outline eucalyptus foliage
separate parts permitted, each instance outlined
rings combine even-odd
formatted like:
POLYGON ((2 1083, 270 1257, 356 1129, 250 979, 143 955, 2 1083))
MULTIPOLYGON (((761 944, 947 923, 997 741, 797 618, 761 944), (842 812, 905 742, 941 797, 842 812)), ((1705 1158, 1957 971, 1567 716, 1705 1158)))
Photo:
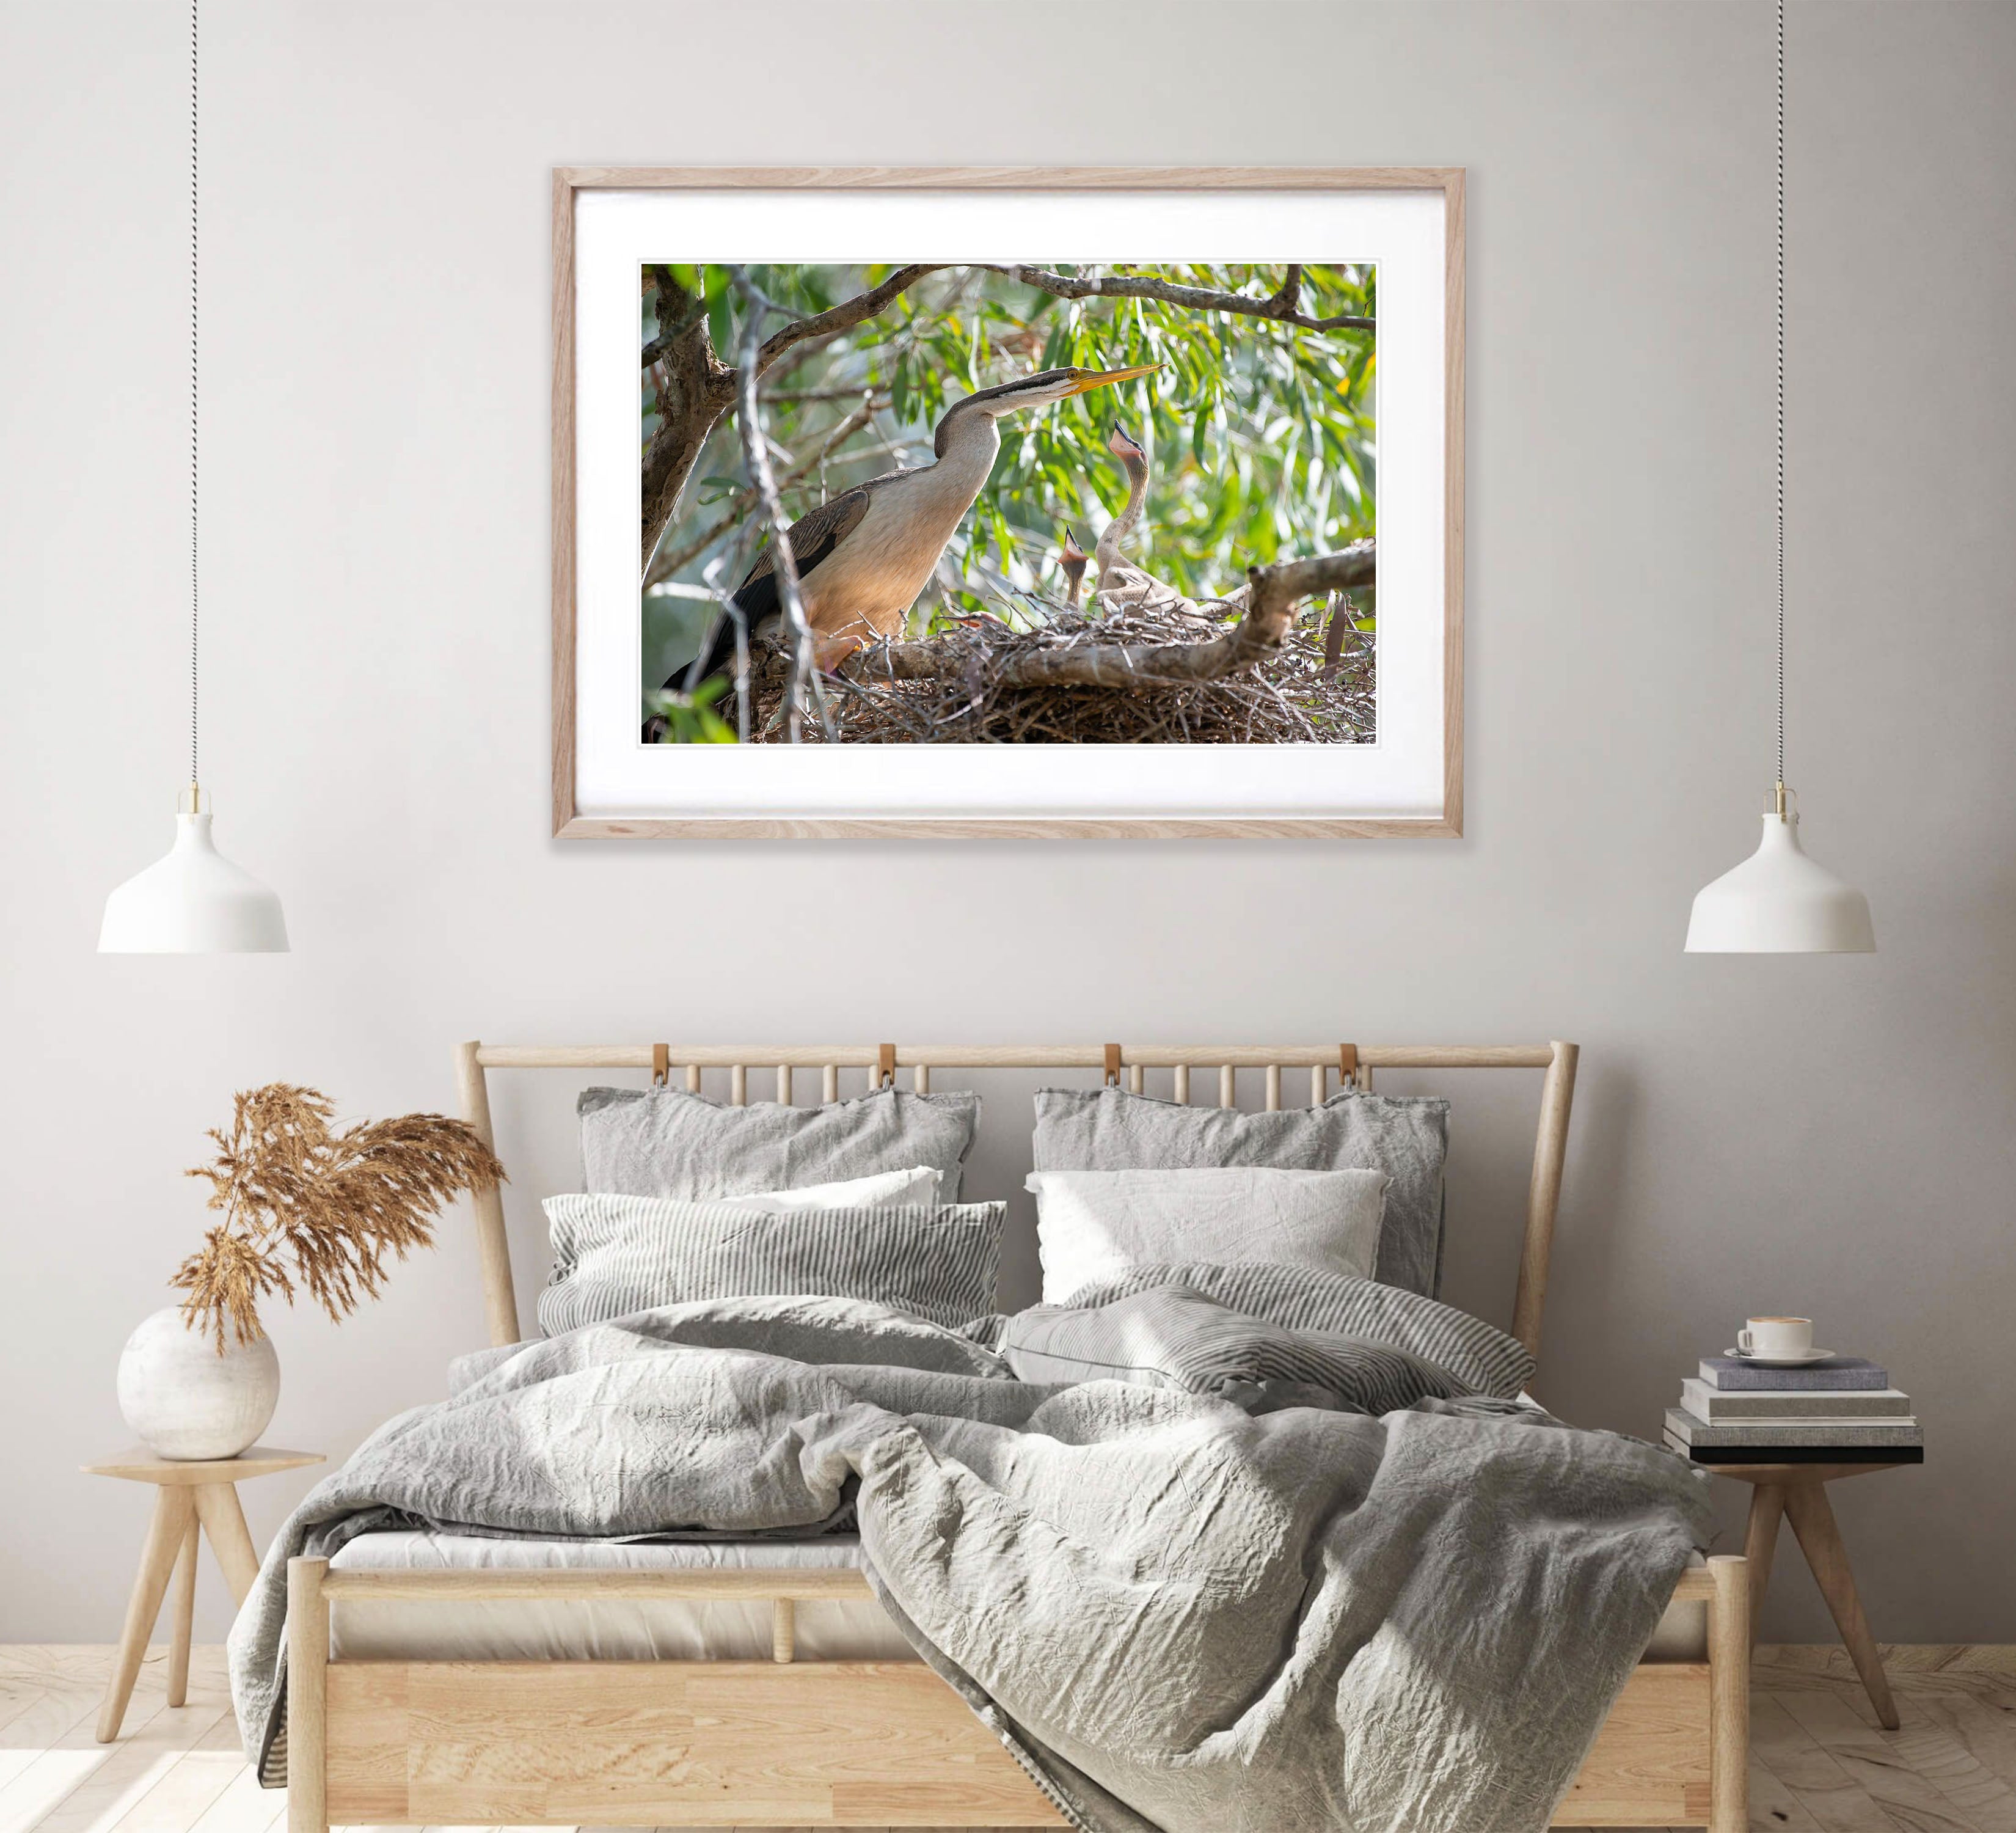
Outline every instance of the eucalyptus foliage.
MULTIPOLYGON (((815 456, 868 397, 873 416, 783 492, 793 517, 868 477, 931 462, 934 423, 961 394, 1044 368, 1163 366, 1139 380, 1003 419, 1001 456, 913 617, 911 634, 928 634, 945 617, 985 610, 1018 624, 1039 618, 1064 590, 1057 556, 1067 529, 1087 549, 1126 498, 1126 480, 1105 441, 1117 423, 1150 452, 1152 485, 1127 556, 1201 603, 1231 592, 1251 564, 1332 550, 1375 533, 1377 376, 1374 333, 1348 327, 1316 332, 1255 316, 1126 297, 1067 301, 987 270, 959 267, 927 276, 883 312, 828 344, 801 345, 764 377, 762 409, 779 477, 815 456)), ((749 526, 750 502, 732 413, 712 432, 646 579, 643 636, 647 686, 691 657, 714 607, 696 596, 669 596, 663 588, 734 589, 763 531, 749 526), (679 566, 664 567, 705 531, 733 518, 719 538, 679 566)), ((762 293, 793 315, 814 315, 873 286, 889 266, 774 266, 750 270, 762 293)), ((1142 268, 1059 267, 1065 275, 1132 274, 1263 300, 1283 285, 1283 267, 1168 264, 1142 268)), ((1375 272, 1364 265, 1305 265, 1299 309, 1311 317, 1376 316, 1375 272)), ((736 297, 725 267, 673 267, 687 298, 704 297, 715 350, 732 354, 740 340, 736 297)), ((646 268, 639 341, 658 334, 657 299, 646 268)), ((655 394, 647 373, 642 386, 642 443, 656 430, 655 394)))

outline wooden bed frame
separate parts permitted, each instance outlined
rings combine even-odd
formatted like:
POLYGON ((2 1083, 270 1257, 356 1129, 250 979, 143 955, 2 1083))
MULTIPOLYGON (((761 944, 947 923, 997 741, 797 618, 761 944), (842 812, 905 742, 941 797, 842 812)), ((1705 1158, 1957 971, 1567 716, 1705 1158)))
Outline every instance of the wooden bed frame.
MULTIPOLYGON (((867 1596, 855 1572, 337 1571, 324 1560, 295 1558, 289 1565, 287 1756, 290 1833, 326 1833, 330 1823, 388 1824, 1014 1828, 1062 1826, 1063 1818, 963 1701, 922 1662, 794 1662, 794 1608, 798 1601, 867 1596), (772 1662, 445 1662, 329 1659, 330 1604, 507 1599, 769 1600, 773 1612, 772 1662)), ((697 1092, 706 1070, 726 1071, 731 1100, 746 1102, 751 1068, 775 1071, 776 1099, 791 1100, 794 1070, 819 1071, 823 1100, 837 1099, 842 1068, 865 1068, 873 1088, 907 1067, 923 1092, 934 1070, 1090 1070, 1142 1092, 1147 1070, 1171 1070, 1175 1100, 1188 1101, 1193 1071, 1216 1068, 1219 1104, 1234 1106, 1241 1069, 1263 1074, 1267 1107, 1279 1108, 1286 1071, 1307 1070, 1311 1100, 1324 1099, 1331 1070, 1363 1089, 1377 1070, 1525 1069, 1545 1071, 1512 1331, 1536 1355, 1578 1054, 1573 1044, 1505 1047, 1187 1046, 497 1047, 470 1043, 455 1053, 465 1117, 494 1145, 485 1072, 491 1069, 646 1070, 663 1083, 676 1068, 697 1092)), ((1707 1661, 1643 1662, 1628 1681, 1558 1814, 1559 1825, 1685 1827, 1747 1833, 1749 1631, 1747 1568, 1741 1558, 1716 1558, 1683 1574, 1674 1595, 1708 1606, 1707 1661)), ((501 1194, 493 1190, 473 1205, 490 1334, 500 1345, 520 1339, 501 1194)))

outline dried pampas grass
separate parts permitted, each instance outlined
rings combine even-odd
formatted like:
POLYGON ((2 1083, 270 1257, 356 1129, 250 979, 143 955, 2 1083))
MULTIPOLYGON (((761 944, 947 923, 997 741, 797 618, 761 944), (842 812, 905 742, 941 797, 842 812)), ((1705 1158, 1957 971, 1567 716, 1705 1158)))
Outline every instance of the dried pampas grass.
POLYGON ((171 1283, 187 1294, 182 1307, 191 1327, 213 1334, 222 1355, 228 1325, 242 1344, 263 1334, 256 1310, 260 1299, 277 1294, 292 1302, 298 1285, 337 1323, 381 1289, 390 1255, 403 1259, 410 1249, 432 1245, 434 1219, 445 1201, 506 1182, 502 1164, 466 1122, 421 1113, 331 1131, 333 1104, 319 1091, 277 1082, 236 1097, 230 1131, 211 1131, 220 1151, 214 1161, 188 1172, 212 1183, 209 1208, 225 1212, 225 1220, 207 1231, 203 1247, 181 1265, 171 1283))

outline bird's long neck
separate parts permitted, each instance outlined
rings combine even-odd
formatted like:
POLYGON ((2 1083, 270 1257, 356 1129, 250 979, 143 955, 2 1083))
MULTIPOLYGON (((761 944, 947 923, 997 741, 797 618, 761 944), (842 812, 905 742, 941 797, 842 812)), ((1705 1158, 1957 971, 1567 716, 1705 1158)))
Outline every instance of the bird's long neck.
POLYGON ((945 539, 949 539, 986 483, 999 449, 999 437, 993 416, 963 402, 948 412, 938 424, 934 438, 935 463, 913 474, 913 500, 940 512, 935 520, 945 520, 945 539))
POLYGON ((1129 498, 1123 510, 1108 524, 1096 544, 1096 552, 1101 572, 1118 562, 1121 542, 1130 535, 1141 515, 1147 487, 1148 467, 1145 457, 1136 453, 1121 459, 1130 485, 1129 498))

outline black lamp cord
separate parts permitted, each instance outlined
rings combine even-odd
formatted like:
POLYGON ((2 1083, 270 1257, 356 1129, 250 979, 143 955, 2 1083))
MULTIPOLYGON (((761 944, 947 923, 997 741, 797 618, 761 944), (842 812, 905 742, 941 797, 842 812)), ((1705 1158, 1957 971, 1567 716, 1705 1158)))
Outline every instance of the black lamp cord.
POLYGON ((189 26, 190 215, 189 306, 190 380, 189 415, 189 572, 191 601, 189 654, 189 776, 193 791, 200 781, 198 739, 199 623, 198 517, 199 448, 198 190, 199 165, 198 0, 191 0, 189 26))
POLYGON ((1777 0, 1777 196, 1776 399, 1777 443, 1776 555, 1777 568, 1777 781, 1781 790, 1784 782, 1785 719, 1785 474, 1786 470, 1785 144, 1785 0, 1777 0))

